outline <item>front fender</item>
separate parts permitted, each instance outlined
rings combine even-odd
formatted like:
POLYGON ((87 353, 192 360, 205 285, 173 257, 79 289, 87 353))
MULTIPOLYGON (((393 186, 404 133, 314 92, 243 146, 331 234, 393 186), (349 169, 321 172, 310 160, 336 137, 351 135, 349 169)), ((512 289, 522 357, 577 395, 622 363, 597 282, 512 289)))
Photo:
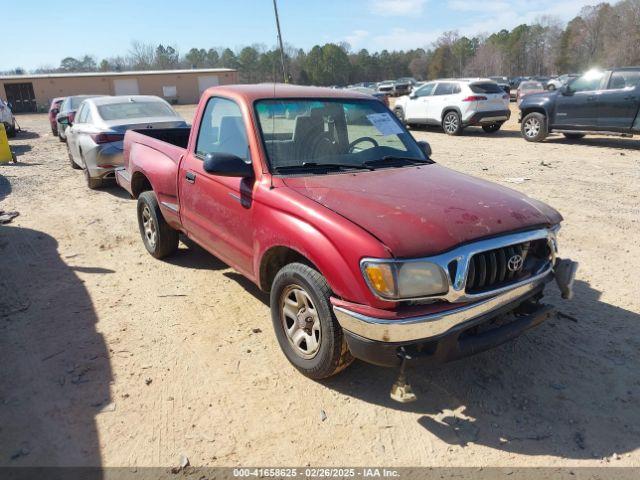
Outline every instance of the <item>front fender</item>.
MULTIPOLYGON (((389 253, 381 243, 366 232, 349 221, 335 214, 325 216, 323 211, 311 223, 308 216, 303 217, 292 212, 263 207, 255 213, 260 220, 261 226, 257 229, 254 248, 255 253, 253 270, 257 277, 261 276, 261 266, 266 254, 273 248, 284 247, 294 251, 315 265, 326 279, 335 295, 349 301, 371 305, 380 308, 389 308, 396 304, 377 299, 368 288, 360 271, 360 259, 364 257, 389 258, 389 253)), ((258 284, 262 284, 262 278, 257 278, 258 284)))

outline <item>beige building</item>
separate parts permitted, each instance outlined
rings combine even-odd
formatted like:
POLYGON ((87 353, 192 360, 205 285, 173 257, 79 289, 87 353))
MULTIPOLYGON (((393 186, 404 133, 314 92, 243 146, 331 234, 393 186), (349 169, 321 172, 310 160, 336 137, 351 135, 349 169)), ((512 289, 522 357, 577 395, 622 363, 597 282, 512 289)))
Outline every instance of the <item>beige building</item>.
POLYGON ((83 94, 126 95, 139 94, 157 95, 173 103, 184 104, 197 103, 203 91, 211 86, 238 83, 238 74, 236 70, 223 68, 208 69, 116 72, 98 72, 0 76, 0 98, 4 97, 12 106, 15 113, 26 112, 47 111, 52 98, 83 94))

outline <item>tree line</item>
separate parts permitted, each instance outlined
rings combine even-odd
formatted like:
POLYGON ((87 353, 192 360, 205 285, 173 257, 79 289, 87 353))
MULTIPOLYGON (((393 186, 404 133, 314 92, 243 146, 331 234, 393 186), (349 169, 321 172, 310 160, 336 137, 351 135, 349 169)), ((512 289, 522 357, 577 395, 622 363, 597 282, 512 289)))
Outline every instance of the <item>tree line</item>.
MULTIPOLYGON (((511 29, 472 37, 462 36, 456 31, 446 32, 428 47, 408 50, 371 52, 365 49, 353 51, 347 43, 329 43, 306 50, 285 46, 285 60, 289 81, 300 84, 327 85, 344 85, 367 81, 372 82, 409 76, 420 79, 466 76, 487 76, 550 75, 583 71, 595 66, 604 67, 640 64, 640 0, 621 0, 614 4, 606 3, 584 7, 577 16, 565 24, 555 17, 543 16, 531 24, 523 24, 511 29)), ((38 69, 34 73, 61 72, 110 71, 209 68, 221 67, 238 69, 241 81, 248 83, 283 80, 279 49, 256 44, 236 50, 222 47, 205 48, 192 48, 182 55, 175 46, 133 42, 127 55, 102 59, 99 63, 91 54, 79 58, 65 57, 57 68, 45 67, 38 69)))

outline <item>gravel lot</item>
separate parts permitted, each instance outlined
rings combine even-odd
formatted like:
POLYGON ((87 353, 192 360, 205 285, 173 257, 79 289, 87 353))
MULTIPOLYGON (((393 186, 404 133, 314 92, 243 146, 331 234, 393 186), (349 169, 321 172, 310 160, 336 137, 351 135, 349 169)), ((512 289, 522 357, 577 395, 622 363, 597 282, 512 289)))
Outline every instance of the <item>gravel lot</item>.
MULTIPOLYGON (((178 255, 164 262, 154 260, 144 249, 138 233, 134 202, 116 187, 94 192, 87 189, 81 171, 71 170, 64 145, 51 135, 45 114, 17 117, 24 130, 12 144, 20 162, 0 167, 0 209, 20 211, 20 216, 0 231, 0 465, 174 466, 185 453, 192 465, 521 466, 640 466, 640 298, 636 289, 640 267, 640 140, 594 137, 572 143, 557 135, 542 144, 525 143, 514 119, 496 135, 469 128, 462 137, 448 137, 436 129, 414 131, 415 137, 430 141, 436 162, 521 190, 558 208, 566 218, 560 236, 561 253, 581 262, 574 302, 561 301, 555 291, 546 298, 565 314, 495 350, 433 370, 414 369, 409 376, 419 400, 405 407, 388 399, 395 372, 357 362, 340 376, 321 383, 305 379, 288 364, 273 335, 266 296, 221 262, 193 244, 182 244, 178 255)), ((195 106, 178 108, 190 122, 195 106)))

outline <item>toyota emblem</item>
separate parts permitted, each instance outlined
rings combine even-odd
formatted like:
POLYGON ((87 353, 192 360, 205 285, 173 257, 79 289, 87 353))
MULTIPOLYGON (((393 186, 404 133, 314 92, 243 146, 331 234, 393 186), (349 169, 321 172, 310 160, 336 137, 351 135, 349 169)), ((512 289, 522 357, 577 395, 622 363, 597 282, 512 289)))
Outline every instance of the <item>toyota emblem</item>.
POLYGON ((524 260, 522 256, 518 254, 516 254, 509 258, 507 265, 509 271, 514 272, 520 271, 523 265, 524 261, 524 260))

